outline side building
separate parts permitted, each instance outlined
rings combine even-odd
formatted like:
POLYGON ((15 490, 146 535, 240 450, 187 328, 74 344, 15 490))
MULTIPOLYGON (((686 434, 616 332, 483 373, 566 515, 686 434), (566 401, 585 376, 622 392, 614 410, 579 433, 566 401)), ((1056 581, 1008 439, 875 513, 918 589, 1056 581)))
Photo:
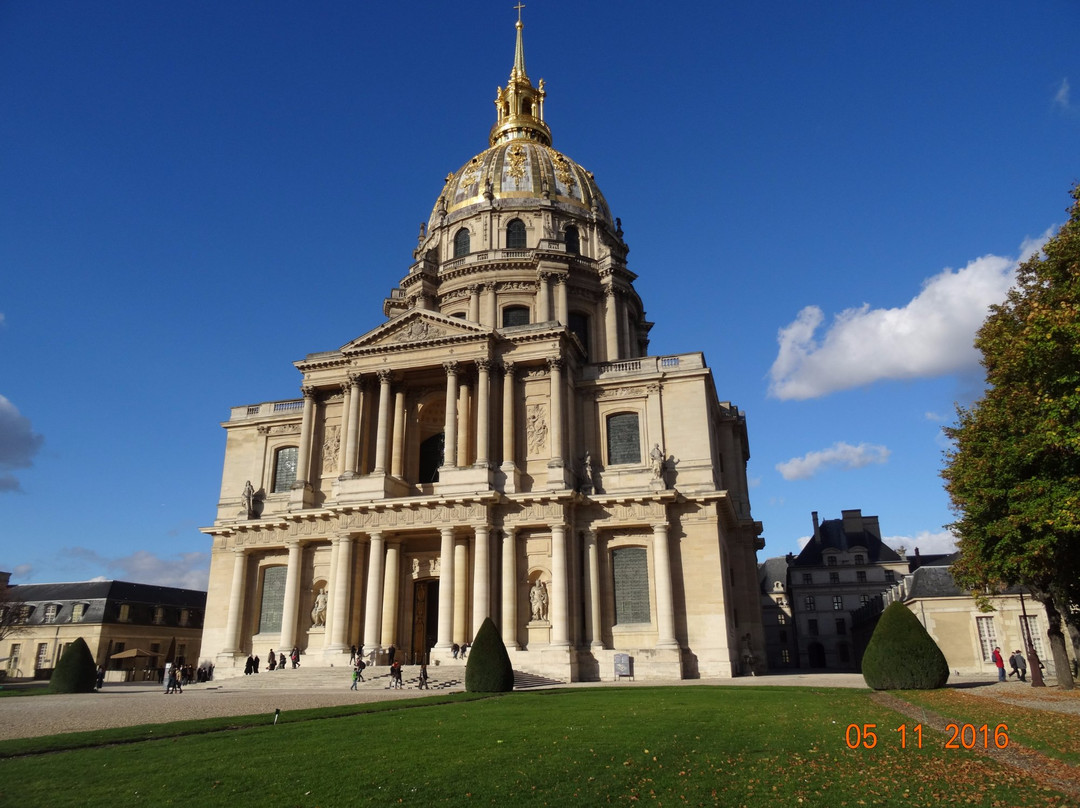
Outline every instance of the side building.
POLYGON ((764 650, 755 565, 762 526, 752 518, 746 476, 749 448, 744 414, 717 396, 714 375, 701 352, 648 355, 650 323, 627 262, 628 245, 591 172, 555 149, 544 115, 547 91, 526 74, 520 19, 509 82, 497 90, 488 146, 447 177, 412 252, 413 262, 383 305, 384 323, 338 347, 298 360, 302 398, 234 407, 227 422, 224 467, 216 520, 207 528, 212 554, 204 654, 222 676, 240 672, 248 653, 272 647, 301 650, 308 665, 339 665, 354 644, 376 662, 392 645, 405 661, 454 664, 451 646, 471 641, 485 617, 493 618, 517 668, 569 681, 612 677, 616 655, 629 654, 636 677, 671 679, 735 675, 750 669, 764 650))
POLYGON ((851 671, 857 670, 860 656, 852 637, 853 613, 880 596, 909 571, 909 562, 882 542, 878 516, 863 516, 860 509, 842 510, 840 519, 819 521, 817 512, 812 513, 813 531, 811 539, 797 556, 788 555, 788 591, 799 644, 799 667, 851 671))
POLYGON ((207 593, 201 591, 119 581, 92 581, 88 582, 15 585, 9 588, 6 607, 13 610, 11 629, 2 642, 3 669, 9 679, 48 678, 68 645, 80 637, 86 642, 97 664, 105 668, 110 681, 156 676, 171 648, 177 664, 197 665, 207 593))

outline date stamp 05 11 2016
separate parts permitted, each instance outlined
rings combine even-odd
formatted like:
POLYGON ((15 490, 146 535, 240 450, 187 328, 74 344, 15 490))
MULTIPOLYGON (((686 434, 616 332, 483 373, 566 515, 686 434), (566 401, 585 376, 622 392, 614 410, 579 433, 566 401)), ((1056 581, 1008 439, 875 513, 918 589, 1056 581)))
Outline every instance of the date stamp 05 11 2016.
MULTIPOLYGON (((991 729, 987 723, 977 727, 971 724, 948 723, 945 734, 949 736, 944 745, 944 749, 973 749, 978 748, 989 749, 993 748, 1004 749, 1009 746, 1008 725, 1002 723, 991 729)), ((850 749, 864 748, 873 749, 878 743, 877 724, 851 724, 847 726, 845 733, 845 742, 850 749)), ((916 724, 910 727, 905 723, 891 730, 899 735, 900 747, 907 748, 909 743, 918 748, 923 747, 923 724, 916 724)))

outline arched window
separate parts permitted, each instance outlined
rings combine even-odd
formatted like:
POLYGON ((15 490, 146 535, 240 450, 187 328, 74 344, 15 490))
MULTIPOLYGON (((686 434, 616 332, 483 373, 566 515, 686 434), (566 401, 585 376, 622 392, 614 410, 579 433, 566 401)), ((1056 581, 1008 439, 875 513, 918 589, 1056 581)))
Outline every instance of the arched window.
POLYGON ((576 227, 571 225, 565 229, 565 243, 567 252, 570 254, 580 255, 580 240, 578 231, 576 227))
POLYGON ((273 493, 288 492, 296 480, 297 473, 298 447, 285 447, 277 450, 275 455, 273 493))
POLYGON ((419 453, 419 484, 435 483, 439 481, 439 468, 443 465, 445 436, 444 432, 439 432, 421 442, 419 453))
POLYGON ((609 465, 626 464, 639 464, 641 460, 639 421, 637 413, 618 413, 609 416, 607 420, 607 433, 608 461, 609 465))
POLYGON ((454 238, 454 246, 453 257, 456 258, 466 256, 470 251, 470 236, 469 232, 466 228, 462 228, 456 234, 454 238))
POLYGON ((260 633, 280 632, 282 628, 283 608, 287 570, 286 566, 272 566, 266 568, 264 573, 260 611, 259 628, 260 633))
POLYGON ((526 227, 523 221, 519 219, 512 219, 507 226, 507 248, 512 249, 522 249, 526 248, 526 227))
POLYGON ((530 324, 530 313, 528 308, 524 306, 509 306, 503 309, 502 322, 502 327, 510 327, 530 324))

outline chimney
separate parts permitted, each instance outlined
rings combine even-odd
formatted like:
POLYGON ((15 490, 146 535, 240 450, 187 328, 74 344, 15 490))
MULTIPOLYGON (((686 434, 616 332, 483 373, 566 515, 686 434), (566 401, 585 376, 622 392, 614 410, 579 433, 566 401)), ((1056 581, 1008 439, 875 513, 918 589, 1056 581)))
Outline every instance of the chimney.
POLYGON ((818 512, 812 512, 813 532, 813 538, 814 542, 820 544, 820 536, 818 512))

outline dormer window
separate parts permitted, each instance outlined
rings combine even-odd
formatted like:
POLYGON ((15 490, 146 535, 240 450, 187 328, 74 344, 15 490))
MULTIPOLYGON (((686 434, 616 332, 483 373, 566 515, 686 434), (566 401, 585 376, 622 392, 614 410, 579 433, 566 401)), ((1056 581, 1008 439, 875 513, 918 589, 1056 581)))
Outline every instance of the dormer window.
POLYGON ((76 603, 72 605, 71 622, 76 623, 82 621, 85 614, 87 604, 83 603, 76 603))
POLYGON ((45 606, 43 621, 46 623, 55 623, 60 608, 58 604, 50 603, 45 606))

